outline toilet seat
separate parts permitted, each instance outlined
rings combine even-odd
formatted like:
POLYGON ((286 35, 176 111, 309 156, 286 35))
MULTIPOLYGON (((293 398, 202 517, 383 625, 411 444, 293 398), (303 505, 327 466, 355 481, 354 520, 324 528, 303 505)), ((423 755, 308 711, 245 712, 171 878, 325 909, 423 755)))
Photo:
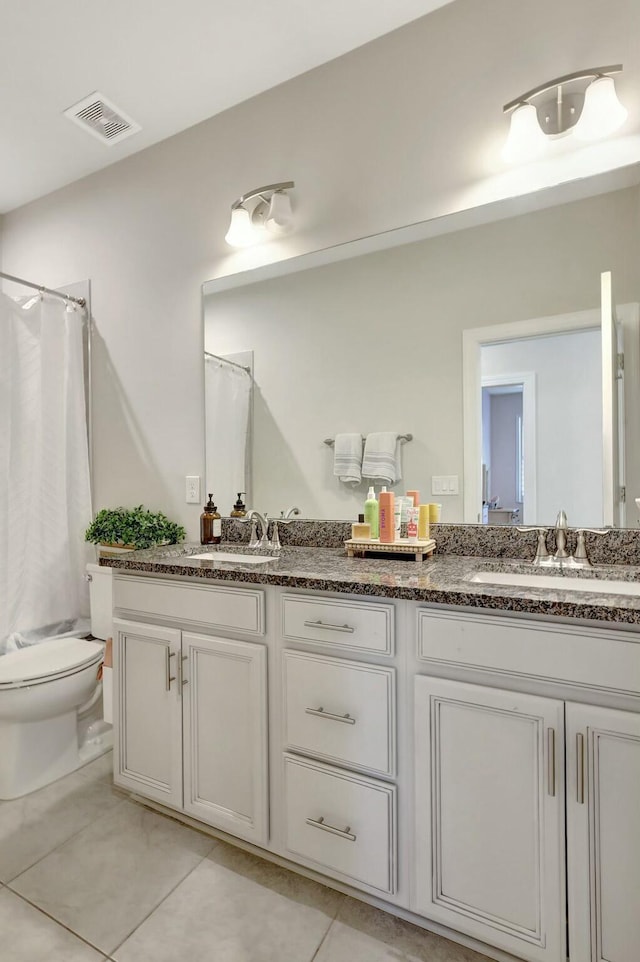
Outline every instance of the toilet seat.
POLYGON ((0 691, 42 684, 74 674, 93 664, 99 664, 103 656, 104 646, 99 643, 77 638, 62 638, 34 645, 0 657, 0 691))

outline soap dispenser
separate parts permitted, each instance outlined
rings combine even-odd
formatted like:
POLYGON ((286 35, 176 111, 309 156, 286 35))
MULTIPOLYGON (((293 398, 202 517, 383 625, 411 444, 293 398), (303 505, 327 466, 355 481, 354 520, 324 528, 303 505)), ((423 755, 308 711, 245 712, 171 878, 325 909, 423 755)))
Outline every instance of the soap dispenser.
POLYGON ((375 494, 374 486, 370 486, 366 500, 364 504, 364 521, 370 525, 371 538, 376 539, 379 537, 379 506, 375 494))
POLYGON ((212 499, 212 495, 210 492, 208 503, 205 505, 204 510, 200 517, 200 540, 201 544, 219 544, 221 541, 221 517, 212 499))
POLYGON ((245 504, 242 500, 242 496, 246 493, 244 492, 238 492, 237 496, 237 500, 233 507, 232 511, 230 513, 230 517, 234 518, 238 518, 245 517, 247 513, 245 504))

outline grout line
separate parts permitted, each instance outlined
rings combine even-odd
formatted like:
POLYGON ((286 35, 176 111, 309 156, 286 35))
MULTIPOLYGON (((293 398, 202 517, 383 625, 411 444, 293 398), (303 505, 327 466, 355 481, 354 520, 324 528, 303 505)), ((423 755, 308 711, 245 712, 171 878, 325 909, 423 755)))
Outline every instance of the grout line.
POLYGON ((184 881, 186 881, 195 870, 204 862, 208 855, 205 855, 190 871, 173 886, 170 890, 134 927, 111 951, 109 957, 109 962, 114 962, 111 958, 136 931, 151 917, 184 881))
POLYGON ((25 896, 11 888, 8 884, 6 887, 17 897, 60 927, 68 932, 81 942, 103 955, 104 959, 108 959, 103 950, 75 931, 63 922, 52 915, 40 906, 29 899, 25 896))
POLYGON ((337 919, 342 904, 344 900, 344 896, 341 896, 337 902, 334 914, 329 924, 309 962, 314 962, 318 955, 333 926, 337 919))
MULTIPOLYGON (((50 855, 57 851, 68 842, 75 838, 83 831, 88 828, 96 821, 105 817, 104 813, 98 811, 92 819, 38 858, 34 862, 23 868, 14 876, 4 884, 13 891, 12 884, 18 880, 22 875, 29 871, 50 855)), ((108 812, 109 815, 118 809, 127 798, 124 798, 108 812)))

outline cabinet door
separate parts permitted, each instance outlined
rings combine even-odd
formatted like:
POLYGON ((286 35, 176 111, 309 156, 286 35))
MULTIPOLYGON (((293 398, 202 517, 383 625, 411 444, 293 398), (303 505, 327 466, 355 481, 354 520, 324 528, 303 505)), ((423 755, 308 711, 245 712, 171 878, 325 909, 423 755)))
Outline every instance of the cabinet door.
POLYGON ((415 889, 412 907, 419 913, 533 962, 565 959, 564 796, 564 705, 560 701, 421 676, 415 678, 415 752, 416 786, 415 889))
POLYGON ((195 817, 232 834, 261 843, 268 841, 267 669, 266 648, 262 645, 184 632, 182 636, 184 749, 184 810, 195 817))
POLYGON ((570 962, 638 962, 640 950, 640 714, 575 704, 567 704, 567 800, 569 925, 570 962))
POLYGON ((173 807, 182 807, 182 710, 179 680, 180 634, 178 630, 115 619, 114 673, 114 781, 124 788, 173 807))

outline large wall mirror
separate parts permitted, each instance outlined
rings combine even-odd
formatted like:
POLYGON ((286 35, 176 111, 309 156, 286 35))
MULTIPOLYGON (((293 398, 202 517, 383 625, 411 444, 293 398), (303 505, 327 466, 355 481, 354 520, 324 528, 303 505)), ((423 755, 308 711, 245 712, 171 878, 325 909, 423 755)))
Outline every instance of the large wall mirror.
POLYGON ((521 201, 487 213, 487 222, 458 228, 455 217, 428 238, 398 245, 398 234, 388 234, 388 248, 314 266, 319 258, 308 256, 243 277, 239 286, 213 280, 203 287, 204 351, 231 361, 251 357, 249 435, 235 440, 236 448, 248 445, 248 455, 229 479, 227 456, 207 414, 207 487, 226 516, 238 490, 251 490, 251 506, 275 516, 295 504, 306 518, 354 519, 362 508, 368 480, 353 488, 333 476, 333 449, 324 442, 338 433, 390 431, 413 436, 402 448, 402 479, 393 490, 420 489, 422 501, 440 501, 443 522, 498 520, 550 524, 564 507, 572 524, 598 526, 612 521, 636 528, 640 519, 634 499, 640 496, 640 339, 638 327, 640 292, 640 166, 615 179, 583 186, 583 197, 562 203, 541 200, 540 209, 524 211, 521 201), (601 286, 604 271, 612 275, 612 315, 617 318, 624 355, 624 388, 617 417, 620 477, 626 486, 626 511, 611 519, 606 515, 602 455, 604 433, 611 430, 613 411, 602 389, 601 286), (458 493, 433 495, 433 477, 458 478, 458 493), (480 344, 473 376, 463 356, 463 341, 480 344), (475 431, 487 428, 470 443, 468 392, 476 399, 475 431), (469 332, 492 331, 485 346, 469 332))

